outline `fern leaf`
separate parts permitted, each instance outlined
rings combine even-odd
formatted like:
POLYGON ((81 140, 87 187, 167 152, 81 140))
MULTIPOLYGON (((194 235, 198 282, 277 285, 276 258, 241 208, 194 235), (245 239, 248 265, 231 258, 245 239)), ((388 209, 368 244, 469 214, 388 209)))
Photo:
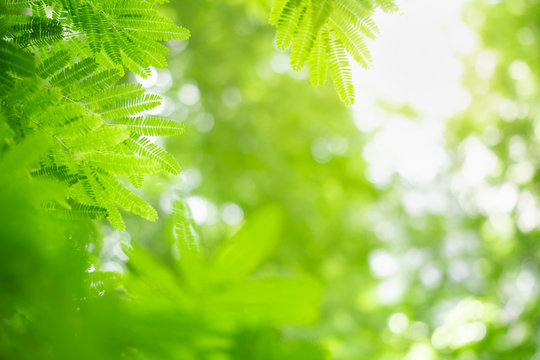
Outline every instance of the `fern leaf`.
POLYGON ((334 0, 334 13, 341 17, 350 22, 354 22, 358 19, 362 19, 371 16, 374 10, 374 6, 369 2, 372 0, 364 1, 360 2, 355 0, 334 0))
POLYGON ((33 55, 21 49, 15 45, 9 42, 0 39, 0 72, 7 70, 15 74, 22 76, 30 76, 33 74, 34 66, 34 60, 33 55))
POLYGON ((116 230, 121 231, 125 230, 125 225, 121 216, 117 208, 113 202, 109 195, 106 191, 103 185, 98 178, 95 172, 92 168, 87 167, 84 169, 86 176, 86 180, 91 188, 98 203, 103 205, 103 206, 107 211, 107 219, 116 230))
POLYGON ((145 91, 140 84, 123 84, 108 89, 100 93, 85 99, 87 106, 92 110, 103 111, 117 107, 125 99, 129 99, 136 98, 145 93, 145 91))
POLYGON ((350 105, 354 102, 354 93, 351 70, 345 49, 341 43, 335 38, 331 37, 329 43, 330 52, 329 61, 329 69, 340 97, 345 104, 350 105))
POLYGON ((144 180, 144 174, 129 174, 128 177, 132 185, 136 188, 141 188, 143 184, 144 180))
POLYGON ((314 40, 313 26, 312 19, 311 8, 306 8, 295 36, 292 43, 290 55, 292 69, 296 71, 301 70, 308 59, 314 40))
POLYGON ((105 208, 97 206, 89 205, 73 202, 68 205, 70 205, 69 209, 55 202, 50 201, 45 203, 41 206, 42 210, 55 216, 61 219, 70 220, 98 219, 102 219, 107 215, 107 211, 105 208))
POLYGON ((114 34, 114 28, 109 25, 101 38, 102 44, 103 49, 107 56, 111 59, 113 64, 121 64, 121 53, 119 44, 114 34))
POLYGON ((143 35, 134 36, 130 34, 126 34, 127 39, 129 39, 130 43, 135 44, 139 49, 139 58, 148 65, 154 66, 155 68, 162 69, 167 65, 166 59, 165 57, 168 53, 168 48, 161 44, 153 40, 148 38, 143 35))
POLYGON ((37 73, 41 78, 45 79, 51 76, 66 66, 69 62, 71 58, 69 53, 65 50, 61 50, 44 59, 37 69, 37 73))
POLYGON ((113 176, 105 172, 96 172, 102 184, 113 201, 126 210, 138 215, 151 221, 155 221, 158 217, 155 209, 143 200, 126 188, 113 176))
POLYGON ((369 38, 371 39, 375 39, 379 32, 379 30, 377 26, 373 21, 371 18, 367 17, 362 19, 357 19, 357 21, 352 25, 359 31, 369 38))
POLYGON ((367 68, 371 61, 371 56, 361 35, 355 28, 348 23, 338 19, 331 18, 330 20, 332 25, 333 34, 339 39, 344 46, 347 52, 361 65, 365 68, 367 68))
POLYGON ((109 152, 93 152, 85 155, 84 159, 90 164, 103 169, 114 174, 149 174, 154 173, 160 170, 160 165, 155 161, 146 157, 131 155, 125 155, 109 152))
POLYGON ((145 61, 141 55, 141 53, 137 47, 129 38, 126 34, 122 34, 124 35, 116 37, 121 49, 121 58, 123 63, 127 68, 143 78, 147 78, 150 74, 150 71, 145 61))
POLYGON ((309 57, 308 65, 309 75, 311 83, 315 86, 320 86, 325 85, 328 68, 327 60, 328 42, 328 33, 325 31, 321 31, 318 36, 315 42, 312 50, 309 57))
POLYGON ((290 45, 292 41, 295 32, 298 26, 301 17, 305 10, 305 7, 301 7, 297 4, 301 0, 289 0, 285 6, 277 22, 277 28, 275 40, 276 46, 281 49, 287 49, 290 45))
POLYGON ((75 100, 79 100, 84 97, 92 95, 98 93, 102 90, 111 86, 117 82, 123 75, 123 69, 120 67, 116 67, 118 68, 103 71, 94 74, 84 79, 78 83, 71 86, 71 90, 69 90, 67 95, 71 98, 75 100))
MULTIPOLYGON (((66 197, 72 201, 86 205, 93 206, 97 206, 102 204, 98 204, 95 198, 94 192, 90 186, 89 182, 87 180, 83 170, 82 172, 80 168, 77 171, 77 182, 73 184, 67 189, 66 193, 66 197)), ((107 214, 105 211, 105 217, 107 214)))
POLYGON ((72 174, 67 166, 54 164, 53 165, 40 167, 40 168, 31 172, 31 177, 42 178, 51 178, 71 185, 77 182, 78 178, 76 174, 72 174))
POLYGON ((158 16, 148 16, 146 17, 124 17, 118 19, 118 24, 122 26, 126 30, 143 34, 149 38, 160 41, 167 40, 184 40, 189 38, 190 34, 189 30, 174 24, 168 19, 158 16))
POLYGON ((311 2, 312 22, 313 33, 318 33, 326 23, 328 18, 332 12, 333 7, 332 5, 333 3, 329 0, 321 0, 317 1, 311 2))
POLYGON ((55 135, 63 139, 81 138, 82 137, 93 132, 96 129, 103 125, 103 121, 98 116, 94 114, 89 115, 77 116, 71 118, 62 125, 58 127, 53 130, 55 135))
POLYGON ((399 10, 399 7, 395 4, 394 0, 374 0, 375 4, 379 6, 384 11, 388 13, 390 13, 395 12, 399 10))
POLYGON ((86 77, 91 74, 96 69, 98 65, 93 58, 86 58, 71 66, 66 68, 52 78, 49 82, 54 86, 61 87, 65 87, 73 83, 86 77))
POLYGON ((73 137, 82 136, 92 131, 105 124, 98 116, 93 114, 89 115, 86 112, 84 107, 78 103, 66 103, 59 106, 53 106, 48 109, 41 112, 34 118, 35 122, 51 130, 51 132, 60 137, 73 137))
POLYGON ((176 121, 160 117, 140 117, 126 118, 122 118, 115 120, 115 124, 124 125, 128 127, 133 132, 140 135, 149 136, 164 136, 177 135, 183 133, 184 129, 184 126, 176 121))
POLYGON ((141 156, 148 158, 156 162, 160 165, 162 169, 174 175, 178 175, 180 172, 180 167, 178 163, 173 156, 160 147, 152 143, 145 137, 139 137, 133 136, 128 140, 128 144, 131 149, 141 156))
POLYGON ((276 25, 277 22, 280 17, 282 12, 286 5, 288 1, 289 0, 273 0, 269 18, 269 24, 274 25, 276 25))
POLYGON ((81 153, 101 150, 118 144, 125 140, 129 137, 130 133, 129 128, 122 126, 107 125, 101 127, 94 131, 82 137, 79 137, 66 140, 66 145, 71 148, 75 152, 81 153))
POLYGON ((196 289, 205 283, 207 265, 201 248, 199 239, 193 225, 193 221, 190 209, 185 201, 176 201, 174 205, 174 210, 171 217, 173 222, 173 233, 174 245, 178 250, 179 260, 176 264, 186 280, 189 286, 196 289))
POLYGON ((23 9, 30 8, 34 1, 35 0, 4 0, 3 2, 2 0, 2 5, 11 10, 19 9, 23 9))
POLYGON ((18 24, 12 27, 12 31, 16 34, 13 38, 13 41, 17 44, 24 47, 25 46, 32 45, 41 46, 53 43, 63 38, 62 37, 63 28, 60 22, 52 19, 37 17, 30 17, 26 24, 18 24))
POLYGON ((153 109, 161 104, 162 98, 156 94, 145 93, 141 95, 125 98, 117 102, 110 104, 105 110, 101 112, 102 117, 109 119, 113 119, 136 115, 145 111, 153 109))

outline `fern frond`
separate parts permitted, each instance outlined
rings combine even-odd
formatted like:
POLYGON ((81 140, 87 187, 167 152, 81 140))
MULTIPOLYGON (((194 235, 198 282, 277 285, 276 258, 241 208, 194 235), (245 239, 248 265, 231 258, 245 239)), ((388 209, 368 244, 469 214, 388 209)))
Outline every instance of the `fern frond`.
POLYGON ((145 117, 139 116, 139 117, 115 119, 115 124, 124 125, 128 127, 133 133, 146 136, 164 136, 177 135, 183 133, 184 129, 184 126, 176 121, 161 117, 145 117))
POLYGON ((342 17, 346 20, 350 22, 354 22, 358 19, 362 19, 371 16, 374 10, 374 5, 370 2, 371 0, 366 1, 346 0, 333 0, 334 8, 334 13, 338 16, 342 17))
POLYGON ((314 86, 319 86, 325 83, 327 63, 333 64, 332 68, 334 81, 339 86, 338 91, 341 98, 349 105, 353 100, 350 75, 350 65, 347 59, 347 53, 363 67, 367 68, 371 62, 371 56, 364 39, 365 37, 373 39, 378 34, 378 29, 372 18, 374 11, 379 7, 386 11, 395 11, 397 8, 392 0, 273 0, 269 22, 276 26, 275 45, 281 49, 286 49, 292 44, 290 56, 292 69, 296 71, 301 70, 307 61, 310 80, 314 86), (328 46, 327 33, 338 41, 339 45, 328 46), (345 54, 340 51, 343 47, 345 54), (333 53, 337 49, 340 53, 333 53))
POLYGON ((321 0, 317 1, 311 1, 312 22, 313 26, 312 27, 312 31, 316 34, 322 29, 327 22, 328 17, 331 15, 333 7, 333 2, 330 0, 321 0))
POLYGON ((388 13, 390 13, 395 12, 399 10, 399 7, 396 5, 394 0, 372 0, 377 6, 381 7, 382 10, 388 13))
POLYGON ((98 65, 93 58, 86 58, 71 66, 64 69, 56 75, 50 80, 51 85, 59 87, 65 87, 92 74, 93 71, 95 71, 98 65))
POLYGON ((140 84, 123 84, 108 89, 99 94, 85 98, 86 105, 92 110, 99 111, 104 111, 115 107, 122 103, 123 99, 129 98, 130 99, 141 96, 145 91, 140 84))
POLYGON ((94 74, 82 80, 78 83, 71 86, 67 93, 68 96, 74 100, 79 100, 87 96, 91 96, 101 92, 103 89, 111 87, 114 84, 124 75, 123 68, 117 67, 118 68, 102 71, 94 74))
POLYGON ((143 93, 145 94, 129 97, 124 97, 122 100, 112 103, 105 109, 101 112, 101 116, 107 119, 115 119, 135 115, 155 108, 161 104, 162 99, 158 94, 143 93))
POLYGON ((133 17, 119 17, 117 23, 126 30, 136 33, 140 33, 153 40, 161 41, 168 40, 184 40, 189 38, 190 34, 189 30, 174 24, 168 19, 163 17, 153 15, 155 16, 133 17))
POLYGON ((98 117, 94 115, 88 115, 85 110, 84 106, 78 103, 66 103, 62 105, 50 107, 48 109, 44 109, 33 119, 39 124, 49 129, 57 135, 64 133, 72 134, 69 128, 76 127, 73 136, 82 136, 104 124, 104 122, 98 117))
POLYGON ((272 25, 275 25, 280 17, 283 10, 288 1, 289 0, 273 0, 272 5, 268 22, 272 25))
POLYGON ((141 188, 143 184, 144 180, 144 174, 131 174, 127 176, 133 186, 136 188, 141 188))
POLYGON ((150 2, 142 1, 124 1, 95 3, 91 1, 86 1, 76 10, 71 13, 71 18, 76 29, 85 33, 89 47, 96 58, 103 56, 113 64, 122 64, 132 71, 143 77, 149 76, 148 65, 163 68, 166 64, 164 48, 157 42, 167 40, 181 40, 189 38, 190 34, 189 30, 175 24, 168 19, 159 15, 150 2))
POLYGON ((352 81, 352 75, 344 46, 336 39, 330 36, 329 45, 330 50, 329 63, 329 69, 339 95, 342 100, 345 104, 350 105, 354 102, 354 91, 352 81))
POLYGON ((3 0, 1 4, 7 8, 7 9, 12 10, 30 8, 34 1, 35 0, 3 0))
POLYGON ((299 21, 305 11, 305 6, 299 6, 302 0, 289 0, 286 4, 282 11, 280 16, 277 22, 277 29, 276 33, 275 42, 277 47, 284 50, 288 48, 291 44, 294 34, 299 24, 299 21))
POLYGON ((155 209, 143 200, 126 188, 113 176, 108 173, 101 171, 103 172, 97 172, 97 175, 108 194, 113 200, 118 205, 126 210, 138 215, 151 221, 155 221, 158 217, 155 209))
POLYGON ((13 41, 20 46, 41 46, 53 43, 62 39, 63 28, 62 24, 58 21, 44 17, 25 17, 29 20, 23 24, 19 24, 12 26, 11 30, 13 34, 13 41))
POLYGON ((84 170, 86 176, 86 180, 89 186, 92 190, 97 201, 97 203, 102 204, 107 211, 107 219, 116 230, 121 231, 125 230, 125 225, 121 216, 117 208, 110 197, 105 188, 98 178, 95 171, 91 167, 86 167, 84 170))
POLYGON ((125 155, 109 152, 95 152, 89 153, 83 158, 90 164, 103 169, 114 174, 149 174, 154 173, 160 170, 160 165, 154 160, 147 157, 144 157, 132 155, 125 155))
POLYGON ((314 40, 313 26, 311 8, 307 7, 303 15, 292 43, 290 55, 292 69, 296 71, 301 70, 308 59, 314 40))
POLYGON ((152 160, 158 163, 162 169, 174 175, 180 174, 180 167, 178 163, 173 156, 160 147, 150 142, 147 138, 143 137, 132 136, 127 142, 128 146, 136 153, 141 156, 152 160))
POLYGON ((0 39, 0 72, 6 71, 6 70, 21 76, 32 76, 34 69, 34 58, 32 54, 25 51, 10 42, 0 39))
POLYGON ((45 79, 53 75, 59 71, 66 66, 70 62, 71 58, 69 53, 65 50, 62 50, 55 53, 44 59, 38 67, 36 72, 41 78, 45 79))
POLYGON ((147 64, 145 65, 149 65, 159 69, 163 69, 167 65, 166 58, 165 58, 169 51, 168 48, 160 43, 148 38, 143 35, 139 35, 135 36, 130 34, 126 34, 126 37, 130 43, 135 44, 139 49, 139 58, 147 64))
POLYGON ((92 132, 81 137, 66 139, 65 143, 73 152, 80 153, 91 152, 106 149, 120 143, 128 138, 130 134, 129 128, 118 125, 105 125, 92 132))
POLYGON ((78 178, 76 174, 71 173, 68 167, 64 165, 57 166, 57 164, 52 164, 54 165, 45 166, 38 168, 40 169, 35 170, 30 173, 32 177, 41 178, 50 178, 55 179, 62 182, 66 182, 67 184, 72 185, 78 181, 78 178))
MULTIPOLYGON (((90 186, 90 185, 83 170, 82 170, 80 165, 78 170, 77 168, 77 182, 73 184, 67 189, 66 193, 66 197, 71 200, 85 205, 94 206, 98 206, 98 203, 95 197, 94 192, 90 186)), ((107 214, 105 211, 105 216, 107 214)))
POLYGON ((176 262, 179 269, 190 287, 195 288, 199 287, 205 283, 206 269, 207 263, 206 263, 199 239, 193 225, 193 219, 189 207, 185 201, 176 201, 173 208, 174 209, 171 217, 172 221, 172 229, 174 242, 173 244, 178 250, 180 261, 176 262))
POLYGON ((177 174, 180 169, 175 159, 163 149, 141 136, 159 136, 179 134, 183 131, 183 125, 161 117, 146 117, 141 114, 161 104, 161 97, 147 92, 139 85, 130 84, 114 86, 124 74, 124 66, 142 76, 149 75, 149 66, 165 67, 168 49, 159 41, 188 38, 189 31, 160 16, 155 7, 155 0, 3 0, 0 9, 9 11, 0 18, 0 152, 10 142, 10 145, 39 132, 52 141, 47 153, 30 172, 31 177, 52 179, 66 185, 64 201, 55 199, 44 204, 44 209, 65 218, 98 218, 106 216, 116 229, 123 230, 125 226, 117 206, 152 220, 157 217, 156 210, 122 185, 116 175, 127 175, 136 187, 141 185, 145 174, 150 174, 162 170, 177 174))
POLYGON ((51 47, 54 52, 63 51, 68 51, 71 55, 73 61, 87 58, 91 58, 95 56, 92 52, 87 42, 82 42, 84 41, 77 37, 71 37, 51 46, 51 47))
POLYGON ((327 31, 322 30, 318 35, 311 52, 309 57, 308 64, 309 75, 311 83, 315 86, 321 86, 325 84, 328 70, 327 58, 328 44, 328 35, 327 31))
POLYGON ((143 78, 147 78, 150 74, 149 66, 144 59, 142 54, 132 42, 125 36, 119 36, 117 39, 121 47, 121 55, 122 63, 130 70, 138 75, 143 78))
POLYGON ((344 46, 347 52, 361 65, 365 68, 367 68, 371 61, 371 56, 363 39, 360 32, 355 29, 352 25, 340 19, 331 18, 332 32, 341 42, 344 46))
POLYGON ((67 208, 55 202, 50 201, 45 203, 41 206, 42 210, 55 216, 61 219, 70 220, 98 219, 102 219, 107 215, 107 211, 105 208, 97 206, 83 204, 75 202, 69 203, 70 207, 67 208))
POLYGON ((54 134, 60 138, 65 139, 81 138, 89 134, 96 129, 103 125, 103 121, 99 117, 94 114, 86 115, 87 114, 79 116, 76 115, 71 117, 60 126, 56 126, 53 130, 54 134))

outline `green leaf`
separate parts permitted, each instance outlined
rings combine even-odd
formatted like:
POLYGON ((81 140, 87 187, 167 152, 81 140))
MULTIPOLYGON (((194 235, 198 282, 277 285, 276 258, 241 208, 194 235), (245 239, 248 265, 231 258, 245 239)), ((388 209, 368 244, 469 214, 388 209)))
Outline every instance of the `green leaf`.
POLYGON ((331 37, 329 45, 330 49, 329 68, 335 85, 339 95, 343 102, 347 105, 351 105, 354 101, 354 90, 352 82, 352 75, 349 62, 343 45, 336 39, 331 37))
POLYGON ((188 285, 193 289, 198 289, 204 286, 206 282, 205 275, 207 271, 205 259, 202 252, 200 242, 197 234, 194 228, 193 221, 190 209, 185 201, 176 201, 174 205, 174 210, 171 217, 173 238, 173 254, 177 259, 176 263, 177 267, 183 275, 188 285))
POLYGON ((153 161, 159 164, 161 169, 175 175, 179 174, 181 169, 178 163, 174 157, 163 149, 149 141, 147 138, 134 135, 132 135, 130 139, 128 139, 127 143, 130 149, 140 156, 153 161))
POLYGON ((138 215, 151 221, 155 221, 158 217, 156 210, 150 205, 126 188, 113 176, 106 172, 102 171, 97 173, 97 176, 105 189, 114 202, 126 210, 138 215))
POLYGON ((328 44, 328 33, 325 31, 321 31, 318 36, 315 42, 309 57, 308 65, 309 69, 309 75, 311 83, 315 86, 321 86, 325 84, 328 70, 327 58, 328 44))
POLYGON ((63 68, 70 62, 71 58, 69 52, 65 50, 61 50, 46 58, 42 61, 37 70, 38 75, 44 79, 49 77, 56 73, 63 68))
POLYGON ((219 249, 211 267, 212 279, 216 282, 235 282, 243 279, 248 275, 268 256, 275 246, 279 238, 281 230, 282 222, 280 209, 272 206, 264 209, 250 218, 240 230, 219 249))
POLYGON ((89 167, 85 167, 84 170, 86 176, 86 180, 88 183, 98 204, 102 205, 107 211, 107 218, 110 223, 116 230, 121 231, 125 231, 125 224, 120 213, 107 192, 105 188, 97 176, 95 170, 89 167))
POLYGON ((66 68, 53 77, 49 82, 54 86, 61 87, 65 87, 71 85, 72 83, 82 79, 90 75, 96 69, 98 65, 93 58, 86 58, 71 66, 66 68))
POLYGON ((8 71, 21 76, 31 76, 34 71, 34 60, 33 55, 11 43, 4 40, 0 40, 0 72, 8 71))
POLYGON ((139 116, 139 117, 115 119, 115 124, 125 125, 134 133, 145 136, 164 136, 177 135, 183 133, 184 129, 184 125, 177 122, 176 121, 161 117, 145 117, 139 116))
POLYGON ((218 318, 232 318, 242 323, 264 324, 274 326, 298 324, 308 324, 313 322, 317 319, 319 311, 318 307, 322 292, 320 286, 313 281, 307 279, 289 278, 262 278, 242 282, 235 286, 216 293, 210 299, 207 305, 218 318))
POLYGON ((73 138, 66 141, 66 145, 75 152, 83 153, 84 152, 91 152, 106 149, 120 143, 128 138, 130 134, 129 128, 119 125, 105 125, 82 137, 73 138))
POLYGON ((300 24, 292 43, 290 56, 292 69, 298 71, 302 69, 308 58, 313 45, 315 35, 312 28, 313 25, 312 20, 311 8, 308 7, 302 16, 300 24))
POLYGON ((154 160, 134 155, 125 155, 107 152, 93 152, 85 155, 84 158, 88 163, 112 173, 117 174, 148 174, 157 172, 160 168, 159 164, 154 160))

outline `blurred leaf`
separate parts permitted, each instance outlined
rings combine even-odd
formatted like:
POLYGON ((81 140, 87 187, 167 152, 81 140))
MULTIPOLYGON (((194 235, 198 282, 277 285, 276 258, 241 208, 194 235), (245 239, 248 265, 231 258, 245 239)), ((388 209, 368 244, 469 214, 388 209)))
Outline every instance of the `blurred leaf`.
POLYGON ((242 282, 217 294, 209 300, 209 305, 218 317, 233 317, 242 322, 262 323, 272 325, 299 324, 309 324, 318 318, 318 306, 322 292, 320 286, 308 279, 292 278, 262 278, 242 282))
POLYGON ((217 282, 233 282, 241 280, 251 273, 270 253, 274 248, 279 238, 281 231, 282 222, 280 209, 276 206, 271 206, 250 217, 248 222, 219 249, 212 264, 211 273, 212 279, 217 282))

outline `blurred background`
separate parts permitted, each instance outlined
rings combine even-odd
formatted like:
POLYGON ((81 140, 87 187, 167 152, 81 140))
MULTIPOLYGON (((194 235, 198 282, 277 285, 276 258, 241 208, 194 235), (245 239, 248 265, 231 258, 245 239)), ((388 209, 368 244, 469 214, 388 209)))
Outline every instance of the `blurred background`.
MULTIPOLYGON (((38 307, 46 321, 58 320, 58 310, 78 292, 83 305, 96 311, 83 315, 66 312, 57 325, 34 328, 22 346, 42 337, 54 339, 68 360, 83 349, 88 358, 120 358, 114 351, 126 358, 155 358, 123 350, 124 343, 163 352, 163 358, 201 359, 474 360, 521 359, 540 360, 540 246, 539 166, 540 162, 540 0, 402 0, 398 14, 376 14, 381 36, 369 43, 374 60, 370 70, 355 69, 356 105, 344 107, 331 83, 321 88, 312 87, 305 72, 290 71, 288 55, 272 46, 274 29, 266 24, 269 5, 266 0, 175 1, 162 10, 193 33, 189 41, 170 43, 169 68, 153 71, 149 79, 132 78, 150 91, 163 95, 166 101, 155 111, 185 124, 187 132, 164 143, 184 168, 180 177, 154 176, 145 180, 144 194, 159 211, 163 221, 152 223, 126 215, 128 232, 119 233, 102 224, 77 229, 92 258, 78 261, 69 246, 57 247, 54 254, 45 241, 56 236, 60 225, 35 223, 35 215, 21 214, 8 230, 40 229, 40 240, 28 231, 28 250, 22 242, 7 243, 0 265, 29 281, 18 285, 4 281, 0 290, 11 295, 0 307, 42 298, 47 282, 61 274, 86 272, 92 276, 97 268, 106 279, 90 280, 101 296, 119 291, 101 288, 123 275, 125 286, 146 294, 129 306, 97 300, 99 295, 80 293, 78 275, 54 284, 48 305, 38 307), (276 249, 254 275, 302 276, 321 285, 323 295, 318 319, 306 325, 277 327, 265 324, 222 325, 218 332, 230 333, 226 345, 207 337, 197 312, 173 307, 185 300, 169 282, 164 269, 125 249, 142 246, 171 266, 174 258, 167 235, 170 231, 169 219, 175 200, 184 199, 191 210, 200 240, 211 257, 228 237, 257 215, 259 224, 252 234, 263 234, 271 219, 258 214, 271 206, 274 216, 283 219, 283 229, 276 249), (27 268, 11 266, 7 253, 31 250, 27 268), (161 282, 171 304, 146 285, 161 282), (139 283, 133 279, 147 267, 154 273, 139 283), (221 349, 205 356, 190 347, 221 349), (86 333, 69 330, 88 323, 86 333), (75 259, 50 265, 47 259, 75 259), (128 253, 136 264, 127 266, 128 253)), ((7 327, 14 334, 22 334, 27 313, 20 310, 7 327)), ((285 298, 281 306, 293 313, 302 313, 293 300, 285 298)), ((0 344, 16 353, 20 349, 3 342, 1 329, 0 344)), ((0 213, 6 218, 13 215, 7 206, 0 213)), ((25 358, 46 358, 43 353, 25 358)))
MULTIPOLYGON (((174 197, 186 197, 204 242, 212 249, 250 215, 270 203, 278 203, 286 221, 279 246, 262 271, 305 273, 324 285, 320 319, 310 327, 284 329, 284 336, 300 336, 323 345, 333 359, 540 359, 539 303, 539 245, 540 208, 538 203, 540 146, 538 73, 540 69, 539 33, 540 2, 535 0, 444 1, 424 0, 401 1, 399 14, 377 14, 376 21, 381 30, 379 38, 370 44, 374 60, 371 70, 355 69, 357 100, 352 108, 343 107, 331 85, 313 89, 304 72, 291 72, 287 54, 272 48, 273 29, 265 24, 268 3, 241 0, 220 2, 202 0, 194 2, 171 2, 169 11, 194 34, 189 41, 171 44, 170 67, 139 82, 148 89, 164 95, 167 100, 160 112, 186 124, 186 135, 168 140, 167 147, 184 167, 179 179, 155 179, 146 186, 166 214, 174 197)), ((141 224, 131 236, 144 240, 161 230, 141 224)))

